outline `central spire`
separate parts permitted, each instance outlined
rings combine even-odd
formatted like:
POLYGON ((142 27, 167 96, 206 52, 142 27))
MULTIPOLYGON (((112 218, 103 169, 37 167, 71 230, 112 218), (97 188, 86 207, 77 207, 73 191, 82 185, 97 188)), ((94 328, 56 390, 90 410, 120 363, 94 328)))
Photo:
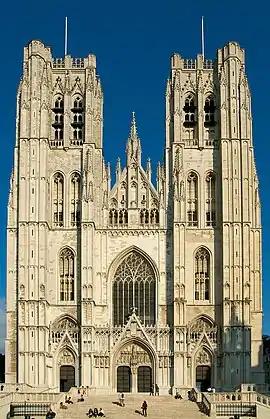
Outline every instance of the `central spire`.
POLYGON ((140 140, 137 134, 137 129, 135 116, 135 112, 133 110, 132 115, 132 119, 131 123, 130 134, 127 143, 126 151, 127 159, 127 165, 129 165, 133 162, 135 162, 139 165, 141 165, 141 147, 140 140))
POLYGON ((137 129, 136 124, 135 113, 133 110, 132 115, 131 129, 130 132, 130 138, 135 139, 133 138, 137 138, 137 129))

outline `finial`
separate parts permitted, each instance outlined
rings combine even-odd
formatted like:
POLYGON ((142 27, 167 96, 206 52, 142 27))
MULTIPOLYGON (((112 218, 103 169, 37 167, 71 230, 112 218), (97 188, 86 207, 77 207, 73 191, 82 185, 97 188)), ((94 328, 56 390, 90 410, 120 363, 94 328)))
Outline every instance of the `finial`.
POLYGON ((132 118, 131 129, 130 134, 131 138, 136 138, 137 136, 137 129, 136 124, 135 113, 133 110, 132 114, 132 118))

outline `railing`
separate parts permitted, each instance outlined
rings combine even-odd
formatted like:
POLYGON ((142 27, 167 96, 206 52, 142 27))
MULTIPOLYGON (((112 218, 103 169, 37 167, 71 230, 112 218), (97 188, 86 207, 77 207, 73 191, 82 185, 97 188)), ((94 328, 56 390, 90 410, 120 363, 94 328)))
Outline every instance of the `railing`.
POLYGON ((212 406, 210 401, 208 399, 204 393, 202 393, 201 401, 200 406, 202 412, 209 416, 211 415, 212 406))
POLYGON ((198 140, 196 139, 187 139, 186 141, 185 139, 185 144, 188 146, 198 146, 198 140))
POLYGON ((51 140, 50 143, 51 147, 63 147, 64 143, 64 141, 62 140, 51 140))
POLYGON ((206 69, 213 69, 215 64, 215 61, 208 59, 209 60, 205 60, 203 64, 203 68, 206 69))

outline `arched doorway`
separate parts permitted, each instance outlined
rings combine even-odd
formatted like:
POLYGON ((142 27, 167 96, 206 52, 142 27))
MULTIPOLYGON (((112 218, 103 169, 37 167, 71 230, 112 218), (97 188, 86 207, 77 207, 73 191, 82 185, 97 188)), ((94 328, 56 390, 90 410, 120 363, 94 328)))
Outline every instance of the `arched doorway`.
POLYGON ((138 393, 142 393, 147 392, 145 393, 150 393, 151 386, 152 382, 152 368, 148 366, 139 366, 138 369, 137 373, 138 377, 137 376, 138 393))
POLYGON ((150 348, 146 347, 145 343, 135 339, 130 342, 125 344, 116 354, 113 362, 114 366, 112 379, 114 383, 113 388, 119 392, 130 392, 134 393, 141 392, 150 392, 150 387, 155 381, 155 361, 150 348))
POLYGON ((71 387, 75 387, 75 369, 73 366, 69 365, 62 365, 60 368, 60 392, 68 392, 71 387))
POLYGON ((130 367, 126 366, 119 366, 117 369, 117 392, 120 393, 127 393, 131 392, 131 371, 130 367))
POLYGON ((196 367, 196 387, 199 391, 204 392, 206 392, 209 387, 211 387, 211 367, 208 365, 200 365, 196 367))

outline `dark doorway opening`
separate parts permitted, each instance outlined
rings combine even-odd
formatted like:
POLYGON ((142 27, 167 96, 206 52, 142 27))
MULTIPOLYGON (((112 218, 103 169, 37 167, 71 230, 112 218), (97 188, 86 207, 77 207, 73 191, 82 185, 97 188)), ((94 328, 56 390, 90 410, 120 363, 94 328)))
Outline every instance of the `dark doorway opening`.
POLYGON ((211 368, 212 367, 203 365, 201 366, 197 366, 196 371, 196 387, 199 391, 204 392, 206 392, 211 386, 211 368))
POLYGON ((140 366, 138 369, 137 377, 138 391, 140 393, 146 393, 144 392, 150 393, 151 385, 153 384, 152 381, 152 368, 148 366, 140 366))
POLYGON ((71 387, 75 387, 75 369, 73 366, 69 366, 65 365, 60 367, 60 392, 68 392, 71 387))
POLYGON ((130 367, 125 366, 121 366, 117 368, 117 392, 122 393, 127 393, 131 392, 131 372, 130 367))

